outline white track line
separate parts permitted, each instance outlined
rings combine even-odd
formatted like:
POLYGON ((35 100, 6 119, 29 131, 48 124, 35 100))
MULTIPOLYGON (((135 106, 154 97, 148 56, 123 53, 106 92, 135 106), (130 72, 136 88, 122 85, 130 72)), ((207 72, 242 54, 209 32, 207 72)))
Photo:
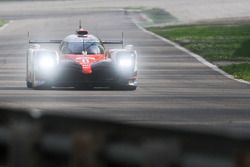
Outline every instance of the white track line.
POLYGON ((220 69, 215 65, 209 62, 199 55, 192 52, 176 43, 169 40, 154 33, 147 30, 138 24, 135 19, 132 19, 132 22, 141 30, 146 33, 154 36, 167 43, 172 45, 176 48, 184 52, 193 57, 203 64, 207 66, 213 70, 218 72, 228 78, 242 83, 249 84, 250 84, 250 82, 241 79, 237 79, 235 78, 231 75, 220 69))

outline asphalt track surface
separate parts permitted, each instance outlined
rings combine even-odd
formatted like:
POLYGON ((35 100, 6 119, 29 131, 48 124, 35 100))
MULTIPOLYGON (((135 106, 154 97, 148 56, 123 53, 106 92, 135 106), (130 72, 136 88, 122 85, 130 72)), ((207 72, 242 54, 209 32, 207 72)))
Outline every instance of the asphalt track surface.
POLYGON ((234 81, 223 76, 197 61, 196 59, 151 35, 147 34, 136 27, 129 15, 124 15, 124 11, 102 11, 91 11, 71 13, 66 12, 56 13, 41 13, 38 15, 6 15, 5 18, 13 20, 6 28, 0 31, 0 107, 4 106, 18 108, 27 108, 32 110, 62 112, 90 117, 110 119, 126 122, 149 124, 156 124, 182 126, 224 128, 241 132, 247 132, 250 125, 250 85, 234 81), (37 90, 27 89, 25 85, 25 53, 27 45, 27 32, 29 31, 32 39, 62 39, 76 30, 79 18, 83 20, 84 27, 92 33, 97 35, 103 39, 119 39, 123 31, 125 35, 125 43, 134 45, 138 52, 138 67, 139 71, 138 78, 139 86, 136 91, 90 90, 54 89, 55 90, 37 90))

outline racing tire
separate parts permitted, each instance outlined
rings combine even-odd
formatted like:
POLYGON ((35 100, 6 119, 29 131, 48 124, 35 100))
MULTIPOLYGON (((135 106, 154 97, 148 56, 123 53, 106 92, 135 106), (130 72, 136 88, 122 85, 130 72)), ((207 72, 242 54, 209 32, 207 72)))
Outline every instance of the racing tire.
POLYGON ((137 86, 131 85, 122 85, 116 84, 118 85, 113 85, 110 87, 114 90, 124 90, 133 91, 137 89, 137 86))
POLYGON ((125 90, 131 90, 132 91, 137 89, 137 86, 135 86, 127 85, 129 86, 125 86, 125 90))
POLYGON ((51 85, 45 82, 44 84, 39 84, 39 80, 36 79, 36 75, 37 75, 35 71, 33 72, 32 81, 32 88, 36 90, 42 90, 51 89, 51 85))
POLYGON ((77 90, 92 90, 93 88, 93 86, 89 84, 84 84, 86 85, 76 85, 73 87, 77 90))
POLYGON ((26 84, 27 88, 32 88, 32 82, 26 81, 26 84))

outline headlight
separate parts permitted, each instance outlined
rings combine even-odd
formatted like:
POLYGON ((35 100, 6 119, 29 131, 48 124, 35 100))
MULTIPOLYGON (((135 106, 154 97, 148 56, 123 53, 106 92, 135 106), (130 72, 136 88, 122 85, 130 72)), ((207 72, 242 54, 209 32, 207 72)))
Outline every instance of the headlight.
POLYGON ((119 66, 121 67, 128 68, 132 66, 132 59, 130 58, 121 58, 119 61, 119 66))
POLYGON ((55 63, 54 59, 50 56, 42 56, 39 61, 39 67, 45 70, 46 70, 50 69, 54 67, 55 63))

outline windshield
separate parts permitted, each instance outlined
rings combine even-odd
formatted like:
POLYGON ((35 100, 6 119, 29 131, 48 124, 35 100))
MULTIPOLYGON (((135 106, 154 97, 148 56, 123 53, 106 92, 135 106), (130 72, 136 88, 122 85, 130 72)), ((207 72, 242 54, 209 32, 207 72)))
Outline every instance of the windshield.
POLYGON ((102 54, 104 53, 104 49, 102 45, 98 42, 64 42, 64 43, 61 48, 63 54, 82 54, 83 51, 87 51, 87 54, 102 54))

